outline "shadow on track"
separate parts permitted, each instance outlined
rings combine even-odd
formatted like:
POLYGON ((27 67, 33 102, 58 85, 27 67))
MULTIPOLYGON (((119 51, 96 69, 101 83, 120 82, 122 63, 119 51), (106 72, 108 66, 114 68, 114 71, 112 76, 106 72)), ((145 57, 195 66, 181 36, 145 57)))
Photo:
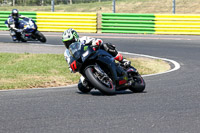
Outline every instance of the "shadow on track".
MULTIPOLYGON (((88 95, 97 96, 110 96, 123 95, 132 94, 137 94, 132 92, 133 91, 117 91, 115 95, 105 95, 98 91, 92 91, 89 93, 76 92, 76 93, 84 95, 88 95)), ((139 92, 142 93, 148 93, 145 91, 143 92, 139 92)))

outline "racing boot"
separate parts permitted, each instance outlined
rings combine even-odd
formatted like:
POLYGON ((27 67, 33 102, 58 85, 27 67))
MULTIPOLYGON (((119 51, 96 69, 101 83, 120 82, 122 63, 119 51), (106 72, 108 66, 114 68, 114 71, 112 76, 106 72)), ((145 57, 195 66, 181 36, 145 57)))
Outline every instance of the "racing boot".
POLYGON ((125 59, 124 59, 122 54, 118 53, 116 57, 114 59, 120 62, 122 65, 123 66, 127 68, 128 67, 131 65, 131 62, 125 59))
POLYGON ((82 76, 81 75, 78 85, 78 89, 83 93, 89 93, 92 89, 93 88, 87 80, 86 82, 86 79, 82 76))
POLYGON ((123 66, 127 67, 126 68, 130 67, 131 64, 132 63, 124 58, 123 59, 120 63, 124 65, 123 66))
POLYGON ((12 37, 13 41, 16 41, 17 39, 16 34, 14 30, 10 30, 10 34, 12 37))
POLYGON ((13 41, 16 41, 17 40, 16 36, 12 36, 13 41))

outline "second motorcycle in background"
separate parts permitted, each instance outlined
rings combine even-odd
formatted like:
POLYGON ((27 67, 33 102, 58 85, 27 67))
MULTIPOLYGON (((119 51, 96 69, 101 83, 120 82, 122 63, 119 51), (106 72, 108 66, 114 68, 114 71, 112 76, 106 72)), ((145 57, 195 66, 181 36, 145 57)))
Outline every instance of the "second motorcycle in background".
POLYGON ((19 25, 18 29, 14 28, 14 21, 13 17, 9 17, 7 21, 8 26, 9 25, 11 37, 12 36, 15 34, 16 38, 17 39, 12 41, 20 41, 24 42, 31 41, 39 41, 43 43, 47 42, 46 41, 46 37, 39 31, 36 29, 38 28, 35 22, 35 21, 30 18, 24 18, 21 20, 19 20, 19 25))

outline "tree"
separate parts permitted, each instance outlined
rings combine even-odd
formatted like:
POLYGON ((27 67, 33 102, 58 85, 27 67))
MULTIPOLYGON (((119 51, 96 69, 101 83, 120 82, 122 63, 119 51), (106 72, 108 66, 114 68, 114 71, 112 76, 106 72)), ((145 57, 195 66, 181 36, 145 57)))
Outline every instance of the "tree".
POLYGON ((15 6, 15 0, 13 0, 12 5, 15 6))

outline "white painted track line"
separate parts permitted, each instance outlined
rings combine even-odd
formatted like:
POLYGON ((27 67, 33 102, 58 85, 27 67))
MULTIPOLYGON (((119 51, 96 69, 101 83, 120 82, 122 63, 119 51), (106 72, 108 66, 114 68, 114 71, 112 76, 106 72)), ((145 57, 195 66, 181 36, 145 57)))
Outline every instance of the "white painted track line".
POLYGON ((180 64, 177 62, 173 60, 165 58, 163 58, 152 56, 140 54, 137 54, 125 52, 121 52, 119 53, 130 55, 143 57, 155 59, 158 59, 172 63, 174 66, 175 67, 165 72, 158 73, 154 74, 142 75, 142 77, 145 77, 158 75, 167 73, 175 71, 179 69, 180 69, 180 64))

